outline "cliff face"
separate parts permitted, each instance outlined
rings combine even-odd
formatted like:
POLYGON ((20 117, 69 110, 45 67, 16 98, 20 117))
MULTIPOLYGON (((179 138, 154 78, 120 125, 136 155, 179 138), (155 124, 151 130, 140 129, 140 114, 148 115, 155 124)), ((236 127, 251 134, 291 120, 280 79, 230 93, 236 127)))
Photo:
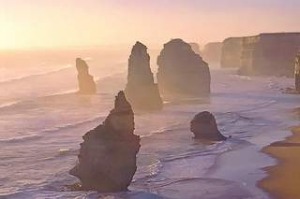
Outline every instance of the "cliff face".
POLYGON ((80 179, 83 190, 94 190, 102 192, 110 192, 125 191, 130 184, 137 168, 136 163, 136 154, 138 153, 140 146, 140 137, 133 134, 134 130, 134 116, 133 111, 123 92, 121 90, 115 100, 115 106, 106 119, 103 124, 99 125, 94 129, 86 133, 83 137, 84 142, 80 144, 80 151, 78 157, 79 162, 70 172, 70 174, 75 176, 80 179))
POLYGON ((134 109, 142 109, 146 110, 161 109, 162 107, 162 99, 161 99, 157 84, 154 83, 153 74, 150 67, 150 57, 147 51, 147 47, 138 41, 133 47, 128 62, 128 71, 127 84, 125 90, 126 95, 128 99, 132 105, 134 109))
POLYGON ((294 72, 295 84, 295 89, 299 94, 300 92, 300 51, 299 51, 295 59, 295 68, 294 72))
POLYGON ((224 68, 240 68, 241 64, 241 60, 243 43, 243 38, 241 37, 232 37, 234 38, 229 38, 224 40, 223 43, 221 55, 221 67, 224 68))
POLYGON ((261 34, 257 36, 251 37, 247 37, 243 39, 243 49, 241 63, 241 67, 238 74, 245 75, 263 75, 286 76, 293 76, 294 72, 294 60, 297 53, 300 48, 300 33, 272 33, 268 34, 261 34))
POLYGON ((79 88, 78 94, 95 94, 96 92, 96 85, 94 81, 93 76, 90 75, 89 72, 88 66, 85 61, 80 58, 77 58, 76 61, 76 66, 78 73, 78 77, 77 75, 79 88))
POLYGON ((250 37, 247 37, 243 38, 242 45, 242 49, 241 62, 240 67, 238 71, 238 74, 243 75, 254 75, 253 68, 255 64, 258 64, 258 59, 256 59, 256 57, 258 58, 259 56, 259 51, 255 50, 257 47, 256 45, 258 44, 260 39, 259 36, 254 36, 250 37))
POLYGON ((174 39, 164 45, 164 47, 157 59, 157 63, 159 67, 157 76, 159 88, 163 96, 167 98, 182 97, 197 97, 206 96, 210 94, 210 73, 208 65, 206 62, 204 62, 200 56, 194 52, 189 44, 180 39, 174 39))
POLYGON ((204 48, 201 54, 204 60, 210 64, 219 65, 220 63, 222 51, 222 46, 223 46, 222 42, 210 42, 212 43, 207 43, 204 48))

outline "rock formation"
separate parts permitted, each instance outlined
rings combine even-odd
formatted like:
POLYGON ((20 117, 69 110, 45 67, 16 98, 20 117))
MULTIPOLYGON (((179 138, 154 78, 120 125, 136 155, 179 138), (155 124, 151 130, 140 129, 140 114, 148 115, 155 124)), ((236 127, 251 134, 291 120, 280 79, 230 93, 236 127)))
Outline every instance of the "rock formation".
POLYGON ((224 68, 240 68, 241 64, 242 49, 243 43, 243 38, 241 37, 231 37, 233 38, 228 38, 223 41, 221 56, 221 67, 224 68))
POLYGON ((78 77, 79 91, 77 91, 81 94, 95 94, 96 92, 96 85, 93 78, 94 77, 89 74, 88 66, 85 61, 80 58, 77 58, 76 61, 76 69, 77 67, 78 74, 77 79, 78 77))
POLYGON ((192 49, 195 53, 200 55, 201 54, 200 49, 200 47, 198 43, 192 42, 190 43, 189 43, 192 49))
POLYGON ((300 33, 270 33, 266 34, 261 34, 257 36, 249 37, 245 37, 243 40, 243 50, 241 60, 241 67, 238 74, 245 75, 264 75, 283 76, 287 76, 292 77, 294 74, 294 60, 300 47, 300 33))
POLYGON ((204 47, 204 48, 201 54, 204 60, 210 64, 211 65, 220 65, 221 56, 222 50, 222 42, 210 42, 212 43, 207 43, 204 47))
POLYGON ((295 64, 295 78, 294 76, 295 80, 295 89, 299 94, 300 92, 300 53, 298 53, 297 57, 296 55, 295 64))
POLYGON ((197 114, 192 120, 190 126, 190 131, 194 133, 195 139, 202 139, 212 141, 219 141, 226 140, 227 138, 221 134, 219 130, 218 129, 215 118, 212 113, 205 111, 197 114))
POLYGON ((128 71, 127 84, 125 90, 125 94, 129 101, 132 105, 134 110, 147 110, 162 109, 162 100, 159 93, 158 86, 154 82, 153 74, 150 67, 150 57, 147 51, 147 47, 140 42, 136 42, 132 49, 131 54, 128 61, 128 71))
POLYGON ((140 140, 139 136, 133 134, 134 130, 134 114, 130 104, 126 99, 124 94, 121 90, 118 94, 115 100, 115 104, 114 108, 103 123, 92 130, 86 133, 83 137, 84 142, 80 144, 80 151, 78 156, 79 162, 69 173, 79 178, 81 182, 83 190, 94 190, 102 192, 114 192, 127 190, 127 188, 131 182, 137 168, 136 163, 136 155, 140 147, 140 140))
POLYGON ((211 81, 209 68, 207 63, 203 61, 201 57, 192 50, 191 46, 187 43, 180 39, 174 39, 169 42, 165 44, 163 49, 158 57, 157 63, 159 67, 157 77, 158 81, 159 89, 162 95, 167 98, 188 97, 197 97, 208 96, 210 93, 210 81, 211 81))

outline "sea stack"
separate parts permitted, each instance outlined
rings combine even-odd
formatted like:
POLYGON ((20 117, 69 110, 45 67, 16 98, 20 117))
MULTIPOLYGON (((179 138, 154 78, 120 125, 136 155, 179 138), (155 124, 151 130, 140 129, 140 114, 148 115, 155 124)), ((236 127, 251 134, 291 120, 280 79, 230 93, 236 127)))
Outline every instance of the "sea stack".
POLYGON ((196 139, 200 139, 212 141, 220 141, 228 139, 219 132, 215 118, 212 113, 211 113, 207 111, 203 111, 205 112, 201 112, 196 115, 195 115, 190 124, 190 128, 191 132, 193 132, 195 140, 196 139))
POLYGON ((132 49, 131 54, 128 61, 128 71, 127 84, 125 90, 126 97, 133 107, 134 110, 158 110, 162 108, 162 99, 161 99, 157 84, 154 83, 154 79, 153 74, 150 67, 150 57, 147 51, 147 47, 143 44, 139 42, 136 42, 132 49))
POLYGON ((165 98, 196 97, 202 97, 210 95, 210 83, 211 79, 210 75, 210 71, 207 63, 203 61, 200 55, 194 52, 189 44, 180 39, 174 39, 169 42, 165 44, 163 49, 158 57, 157 62, 159 67, 157 77, 158 81, 159 89, 161 93, 165 98))
POLYGON ((295 80, 295 89, 299 94, 300 92, 300 53, 298 53, 295 60, 295 78, 294 76, 295 80))
POLYGON ((126 99, 123 91, 120 91, 115 99, 115 104, 114 108, 103 123, 92 130, 86 133, 83 137, 84 142, 80 144, 80 149, 78 157, 79 162, 70 172, 70 174, 79 178, 81 182, 82 190, 93 190, 101 192, 113 192, 126 191, 132 180, 137 168, 136 163, 136 154, 138 153, 140 146, 140 137, 134 134, 134 114, 130 104, 126 99))
POLYGON ((93 78, 94 77, 89 74, 89 70, 88 66, 85 61, 80 58, 77 58, 76 61, 76 66, 78 73, 77 77, 78 79, 79 90, 78 93, 81 94, 95 94, 96 92, 96 85, 93 78))
POLYGON ((300 33, 264 33, 256 36, 248 37, 243 38, 243 48, 241 60, 241 67, 238 71, 240 75, 245 75, 249 76, 253 75, 268 76, 282 76, 293 77, 294 75, 295 58, 297 53, 300 49, 300 33))

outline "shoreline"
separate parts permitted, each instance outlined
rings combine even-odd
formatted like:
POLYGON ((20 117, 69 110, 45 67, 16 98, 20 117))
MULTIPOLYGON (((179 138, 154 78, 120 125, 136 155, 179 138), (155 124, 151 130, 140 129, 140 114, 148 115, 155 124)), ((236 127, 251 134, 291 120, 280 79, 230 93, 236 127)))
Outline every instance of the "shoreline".
POLYGON ((226 180, 237 183, 241 188, 241 189, 249 193, 248 198, 270 199, 269 194, 256 185, 262 179, 266 177, 265 172, 260 169, 268 165, 272 165, 274 160, 266 154, 261 152, 261 146, 254 145, 249 142, 245 141, 244 143, 245 145, 240 148, 221 154, 217 159, 216 165, 219 165, 207 175, 210 177, 217 179, 221 179, 226 180), (243 164, 249 162, 250 159, 251 164, 243 164), (251 163, 255 162, 255 164, 251 163))
POLYGON ((289 130, 293 133, 282 141, 275 142, 263 148, 262 152, 277 160, 277 164, 273 166, 265 167, 264 170, 268 174, 265 178, 258 182, 258 187, 267 192, 272 198, 277 199, 291 199, 300 198, 299 186, 300 182, 300 170, 299 172, 300 164, 300 126, 296 127, 293 127, 289 130))

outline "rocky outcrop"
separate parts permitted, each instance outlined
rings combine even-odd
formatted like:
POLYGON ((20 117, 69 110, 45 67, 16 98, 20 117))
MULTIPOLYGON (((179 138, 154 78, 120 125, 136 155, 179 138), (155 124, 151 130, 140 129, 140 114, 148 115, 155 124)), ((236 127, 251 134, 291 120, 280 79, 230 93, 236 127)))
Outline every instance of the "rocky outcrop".
POLYGON ((88 66, 85 61, 80 58, 77 58, 76 61, 76 66, 78 73, 78 77, 77 75, 78 81, 79 89, 78 93, 83 94, 95 94, 96 92, 96 85, 94 81, 93 76, 90 75, 89 72, 88 66))
POLYGON ((222 50, 222 46, 223 46, 222 42, 210 42, 212 43, 207 43, 204 47, 204 48, 201 54, 204 60, 210 64, 211 65, 220 65, 221 56, 222 50))
POLYGON ((174 39, 169 42, 165 44, 163 49, 158 57, 157 63, 159 67, 157 77, 158 81, 159 89, 162 95, 166 98, 191 97, 197 97, 208 96, 210 93, 210 71, 207 63, 203 61, 201 57, 192 50, 191 46, 187 43, 180 39, 174 39))
POLYGON ((243 48, 241 60, 241 67, 239 71, 239 75, 262 75, 283 76, 287 76, 292 77, 294 74, 294 60, 297 53, 300 48, 300 33, 270 33, 266 34, 261 34, 257 36, 249 37, 245 37, 243 40, 243 48))
POLYGON ((200 55, 201 53, 199 44, 194 42, 190 42, 192 43, 189 43, 192 49, 195 53, 200 55))
POLYGON ((162 99, 161 99, 157 84, 154 83, 154 79, 153 74, 150 67, 150 57, 147 51, 147 47, 140 42, 136 42, 132 49, 131 54, 128 61, 128 71, 127 84, 125 89, 125 93, 127 98, 133 107, 134 110, 153 110, 162 108, 162 99))
POLYGON ((294 76, 295 80, 295 89, 299 94, 300 92, 300 52, 299 52, 296 57, 295 62, 295 78, 294 76))
POLYGON ((219 130, 218 129, 215 118, 212 113, 206 111, 198 113, 191 121, 190 128, 191 132, 193 132, 195 140, 196 139, 202 139, 212 141, 219 141, 226 140, 227 138, 221 134, 219 130))
POLYGON ((80 151, 78 157, 79 162, 70 172, 70 174, 79 178, 80 179, 83 190, 94 190, 102 192, 114 192, 127 190, 127 188, 131 182, 137 168, 136 163, 136 155, 140 147, 140 140, 139 136, 133 134, 134 132, 134 114, 130 104, 126 99, 124 94, 121 90, 118 94, 115 100, 115 106, 106 119, 103 124, 99 125, 94 129, 86 133, 83 137, 84 142, 80 144, 80 151))
POLYGON ((241 64, 241 60, 243 43, 243 38, 241 37, 231 37, 233 38, 228 38, 223 41, 221 56, 221 67, 224 68, 240 68, 241 64))

